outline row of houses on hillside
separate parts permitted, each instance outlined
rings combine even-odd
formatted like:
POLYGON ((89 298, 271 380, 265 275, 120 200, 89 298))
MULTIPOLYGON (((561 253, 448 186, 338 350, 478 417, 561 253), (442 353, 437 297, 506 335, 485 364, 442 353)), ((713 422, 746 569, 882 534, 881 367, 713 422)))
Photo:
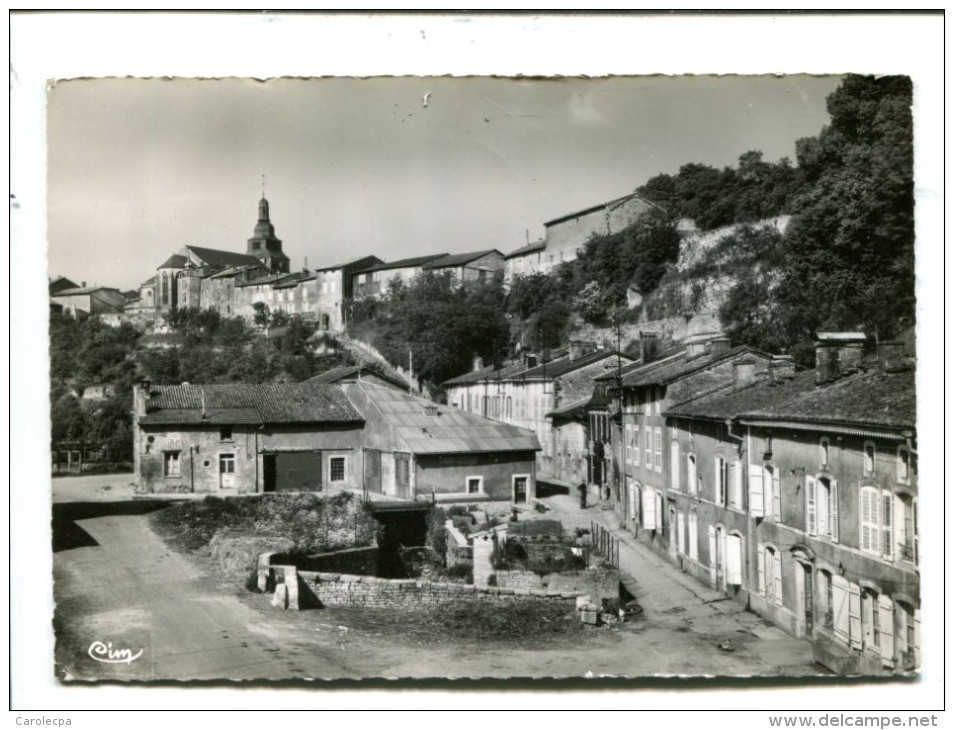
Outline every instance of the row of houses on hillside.
POLYGON ((537 465, 541 478, 571 485, 584 481, 599 485, 602 505, 615 511, 620 525, 686 572, 797 636, 813 641, 817 660, 839 673, 865 673, 917 667, 921 659, 915 365, 902 343, 879 343, 876 356, 865 355, 863 333, 819 333, 815 370, 797 372, 791 357, 773 355, 748 346, 733 347, 724 336, 702 335, 682 345, 663 347, 651 333, 642 333, 638 358, 627 358, 610 351, 557 351, 546 372, 531 358, 475 370, 445 383, 449 405, 535 430, 542 446, 537 465))
POLYGON ((141 492, 175 492, 225 495, 287 491, 332 492, 351 490, 394 500, 463 501, 501 500, 519 504, 536 499, 535 453, 540 447, 534 432, 457 410, 408 394, 387 379, 368 372, 338 372, 330 382, 311 382, 294 384, 156 385, 145 381, 134 388, 134 472, 141 492))

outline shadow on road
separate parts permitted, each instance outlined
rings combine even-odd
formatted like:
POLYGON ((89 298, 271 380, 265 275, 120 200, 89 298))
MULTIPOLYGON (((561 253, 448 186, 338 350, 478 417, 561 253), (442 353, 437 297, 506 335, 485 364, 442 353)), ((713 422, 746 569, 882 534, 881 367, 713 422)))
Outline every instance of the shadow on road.
POLYGON ((566 495, 570 494, 570 488, 566 486, 551 483, 544 481, 538 480, 536 486, 536 494, 537 498, 545 498, 560 495, 566 495))
POLYGON ((52 541, 54 553, 75 548, 98 546, 96 540, 77 524, 77 521, 113 515, 137 515, 146 514, 172 504, 171 500, 137 500, 118 502, 70 502, 53 504, 52 519, 52 541))

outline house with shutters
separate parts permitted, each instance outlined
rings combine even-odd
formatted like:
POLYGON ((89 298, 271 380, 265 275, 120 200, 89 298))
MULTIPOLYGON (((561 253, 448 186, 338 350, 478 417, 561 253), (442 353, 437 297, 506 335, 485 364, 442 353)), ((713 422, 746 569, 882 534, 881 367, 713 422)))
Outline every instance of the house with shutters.
POLYGON ((813 642, 816 660, 839 674, 913 670, 921 664, 914 362, 899 343, 880 343, 876 359, 862 358, 863 334, 819 334, 814 371, 796 372, 786 358, 775 358, 744 388, 733 387, 664 410, 682 455, 671 461, 671 484, 679 486, 659 529, 673 533, 671 555, 682 568, 790 632, 813 642))

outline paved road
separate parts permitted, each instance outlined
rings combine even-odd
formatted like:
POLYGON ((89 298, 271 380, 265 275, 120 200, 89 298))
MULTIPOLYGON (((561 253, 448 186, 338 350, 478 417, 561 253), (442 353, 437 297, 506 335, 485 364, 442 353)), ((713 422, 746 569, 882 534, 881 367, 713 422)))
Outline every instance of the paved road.
MULTIPOLYGON (((208 577, 186 559, 172 551, 148 528, 146 515, 115 514, 78 521, 78 525, 96 544, 56 552, 54 570, 58 628, 57 662, 62 676, 78 679, 244 679, 268 677, 309 676, 299 661, 301 651, 284 640, 286 632, 270 624, 267 615, 242 604, 230 588, 208 577), (133 662, 111 664, 94 661, 86 652, 97 641, 112 645, 113 653, 124 647, 143 654, 133 662)), ((310 647, 307 664, 320 676, 359 676, 339 660, 321 654, 320 647, 310 647)))

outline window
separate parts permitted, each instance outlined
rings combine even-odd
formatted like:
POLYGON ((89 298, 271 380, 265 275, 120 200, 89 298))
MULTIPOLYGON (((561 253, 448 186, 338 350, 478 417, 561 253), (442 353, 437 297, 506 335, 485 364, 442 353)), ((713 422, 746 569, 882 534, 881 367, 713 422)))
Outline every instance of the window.
POLYGON ((839 538, 838 513, 838 499, 837 482, 824 477, 818 479, 808 476, 806 480, 806 513, 807 531, 809 535, 816 535, 830 539, 837 542, 839 538))
MULTIPOLYGON (((753 514, 769 517, 780 518, 781 498, 781 492, 780 477, 777 469, 771 465, 766 465, 760 469, 756 467, 760 477, 758 486, 761 493, 761 501, 759 513, 753 512, 753 514)), ((750 511, 754 502, 752 491, 755 486, 753 476, 750 472, 750 511)))
POLYGON ((862 591, 861 598, 861 613, 862 629, 865 647, 875 649, 880 653, 881 639, 881 630, 879 604, 879 597, 877 592, 867 588, 862 591))
POLYGON ((624 434, 625 462, 630 465, 633 461, 633 446, 632 442, 633 426, 632 424, 626 423, 624 426, 624 434))
POLYGON ((233 430, 232 426, 221 426, 220 429, 220 440, 224 441, 228 441, 232 440, 233 436, 233 430))
POLYGON ((654 434, 655 462, 655 468, 656 472, 661 473, 663 464, 662 449, 662 436, 661 427, 655 427, 654 434))
POLYGON ((740 586, 742 583, 742 557, 743 553, 741 536, 737 534, 728 534, 725 539, 726 575, 726 585, 740 586))
POLYGON ((656 498, 655 491, 648 487, 644 487, 641 494, 642 508, 642 527, 645 529, 650 529, 654 530, 661 526, 658 525, 656 517, 656 498))
POLYGON ((727 501, 727 485, 728 477, 726 460, 721 456, 716 456, 714 460, 714 500, 718 505, 725 506, 727 501))
POLYGON ((688 539, 689 557, 694 560, 698 560, 698 520, 696 512, 692 511, 689 515, 688 522, 688 539))
POLYGON ((209 460, 203 460, 203 462, 202 463, 204 468, 206 468, 210 467, 211 463, 211 461, 209 460))
POLYGON ((898 554, 901 559, 917 563, 918 559, 917 549, 918 545, 917 522, 917 501, 907 494, 898 494, 896 504, 896 528, 898 535, 898 554))
POLYGON ((834 626, 833 605, 833 590, 832 573, 821 568, 817 573, 818 577, 818 603, 819 619, 822 626, 829 630, 833 630, 834 626))
POLYGON ((633 462, 635 466, 640 466, 640 450, 639 443, 640 427, 638 423, 633 425, 633 462))
POLYGON ((339 482, 344 481, 346 469, 346 457, 339 456, 337 457, 330 457, 329 464, 330 480, 333 482, 339 482))
POLYGON ((164 476, 169 477, 180 477, 180 451, 166 451, 164 454, 164 476))
POLYGON ((466 494, 480 494, 483 490, 483 476, 472 476, 466 478, 466 494))
POLYGON ((688 490, 690 494, 696 494, 697 490, 697 478, 696 459, 695 455, 691 453, 687 455, 687 480, 688 490))
POLYGON ((759 591, 768 601, 780 606, 782 605, 782 587, 781 552, 770 546, 763 546, 758 553, 758 581, 759 591))
POLYGON ((513 416, 513 401, 512 396, 506 396, 506 409, 505 416, 508 420, 512 420, 513 416))
POLYGON ((829 439, 826 437, 821 437, 819 444, 819 463, 821 469, 826 470, 829 465, 829 439))
POLYGON ((743 505, 742 498, 742 475, 740 462, 734 460, 729 469, 729 473, 728 486, 729 490, 728 501, 730 507, 741 509, 743 505))
POLYGON ((672 439, 670 451, 670 489, 679 490, 680 486, 680 468, 681 462, 679 441, 672 439))
POLYGON ((870 475, 874 473, 875 455, 875 447, 873 443, 869 441, 864 444, 863 467, 863 471, 865 475, 870 475))
POLYGON ((234 474, 235 470, 235 458, 234 454, 220 454, 219 459, 220 474, 234 474))
POLYGON ((653 435, 651 427, 647 426, 645 437, 645 467, 648 471, 653 469, 653 435))
POLYGON ((860 546, 862 550, 871 554, 883 556, 890 559, 893 555, 894 532, 892 528, 894 507, 893 497, 889 491, 882 492, 871 486, 860 489, 860 546))
POLYGON ((896 637, 904 668, 909 669, 917 668, 920 646, 920 623, 919 610, 904 602, 900 601, 896 603, 898 611, 898 631, 896 637))
POLYGON ((912 471, 911 456, 910 451, 905 447, 899 447, 897 454, 897 480, 902 483, 909 483, 912 471))
POLYGON ((679 555, 685 554, 685 514, 682 512, 678 512, 676 516, 676 525, 677 551, 679 555))

